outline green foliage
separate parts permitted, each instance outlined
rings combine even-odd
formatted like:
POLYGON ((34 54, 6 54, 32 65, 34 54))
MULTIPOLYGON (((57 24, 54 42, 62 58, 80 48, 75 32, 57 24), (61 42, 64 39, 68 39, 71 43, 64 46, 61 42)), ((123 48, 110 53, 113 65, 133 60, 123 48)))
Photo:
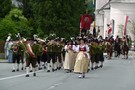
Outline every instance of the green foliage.
MULTIPOLYGON (((55 32, 57 36, 62 37, 69 38, 70 36, 74 36, 78 35, 79 31, 80 24, 80 20, 81 14, 84 14, 86 10, 87 7, 88 9, 87 5, 84 5, 85 1, 86 0, 16 0, 23 3, 21 7, 18 7, 21 9, 12 9, 11 12, 9 7, 8 9, 8 6, 11 5, 7 2, 8 5, 5 5, 5 2, 8 1, 9 0, 0 0, 0 2, 4 3, 3 6, 0 3, 0 6, 1 8, 5 6, 6 8, 7 9, 3 8, 2 10, 7 13, 1 16, 5 18, 1 19, 0 24, 0 32, 2 32, 0 40, 5 40, 7 36, 8 33, 12 33, 12 35, 13 35, 19 32, 22 35, 20 36, 28 37, 28 38, 33 36, 33 34, 37 34, 39 37, 44 38, 50 34, 51 32, 55 32), (10 12, 8 15, 9 10, 10 12), (6 17, 5 16, 6 14, 6 17)), ((93 13, 93 11, 90 11, 89 9, 89 11, 93 13)), ((0 14, 1 15, 1 12, 0 14)))
MULTIPOLYGON (((86 6, 84 6, 84 4, 85 0, 27 0, 27 3, 26 0, 18 0, 23 2, 23 13, 29 20, 29 18, 33 20, 30 20, 35 23, 30 23, 34 26, 33 28, 37 31, 39 27, 42 31, 42 33, 49 35, 48 34, 53 31, 57 34, 57 36, 65 37, 74 36, 79 33, 79 29, 80 17, 85 11, 86 10, 86 6)), ((35 33, 39 33, 38 31, 35 33)))
POLYGON ((11 10, 12 4, 11 0, 0 0, 0 19, 4 18, 9 12, 11 10))
POLYGON ((33 29, 32 28, 28 26, 28 22, 27 18, 26 18, 22 15, 22 11, 18 9, 12 9, 9 14, 10 15, 8 15, 3 19, 1 20, 0 25, 0 32, 2 32, 2 34, 0 34, 0 38, 1 36, 0 40, 5 40, 6 38, 8 33, 10 33, 14 36, 12 37, 15 38, 15 34, 20 33, 22 34, 20 35, 27 37, 31 36, 31 33, 33 29))

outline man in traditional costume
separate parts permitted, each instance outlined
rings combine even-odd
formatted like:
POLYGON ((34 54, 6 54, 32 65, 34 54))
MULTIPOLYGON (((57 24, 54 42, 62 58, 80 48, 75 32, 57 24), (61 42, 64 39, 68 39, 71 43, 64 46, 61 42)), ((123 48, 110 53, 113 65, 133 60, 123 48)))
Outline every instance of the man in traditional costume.
POLYGON ((38 69, 41 70, 42 69, 41 66, 41 59, 42 51, 42 47, 40 43, 38 42, 40 41, 35 40, 33 46, 32 44, 32 49, 36 56, 36 60, 38 63, 38 69))
POLYGON ((99 53, 100 55, 99 50, 99 44, 98 39, 94 39, 93 50, 94 48, 93 53, 94 58, 93 56, 94 60, 94 64, 95 62, 94 69, 96 69, 98 68, 99 60, 99 53))
POLYGON ((35 52, 32 52, 37 50, 32 50, 35 48, 32 48, 31 43, 27 41, 26 46, 27 49, 26 54, 26 77, 29 77, 29 73, 30 65, 31 63, 33 71, 33 76, 36 76, 36 61, 37 63, 36 58, 35 52))
POLYGON ((14 43, 11 48, 11 49, 13 53, 13 59, 12 57, 13 65, 12 64, 13 68, 12 72, 15 72, 15 64, 17 61, 17 67, 16 71, 19 71, 20 58, 19 57, 19 48, 17 42, 14 42, 14 43))
POLYGON ((25 43, 24 45, 23 40, 20 40, 18 44, 19 49, 18 53, 19 52, 20 59, 22 64, 22 66, 21 70, 25 69, 24 68, 24 59, 26 48, 25 43))
POLYGON ((56 49, 56 62, 58 59, 57 65, 57 69, 60 70, 62 66, 62 53, 63 43, 62 45, 61 40, 62 39, 58 38, 56 44, 57 44, 56 49))
POLYGON ((107 57, 109 59, 111 59, 113 50, 113 47, 109 40, 106 40, 106 44, 105 42, 106 47, 107 57))
POLYGON ((95 51, 94 47, 95 43, 94 45, 94 40, 91 40, 89 45, 88 45, 90 49, 90 53, 89 51, 90 55, 91 65, 91 70, 94 70, 95 57, 95 54, 94 49, 95 51))
POLYGON ((52 59, 52 71, 54 72, 56 68, 56 45, 57 47, 55 40, 54 42, 54 38, 50 38, 52 39, 47 43, 47 58, 48 56, 47 64, 48 62, 47 68, 47 72, 50 72, 50 63, 52 59))
POLYGON ((44 69, 46 69, 47 63, 47 48, 46 43, 43 43, 42 46, 42 53, 41 60, 44 64, 42 65, 44 65, 44 69))
POLYGON ((88 69, 89 61, 90 57, 88 51, 89 53, 89 49, 88 45, 85 44, 85 40, 83 39, 80 40, 80 46, 79 44, 77 48, 76 49, 76 50, 78 53, 75 64, 74 68, 74 72, 76 73, 80 73, 79 78, 83 78, 81 77, 85 78, 85 73, 87 73, 88 69))
POLYGON ((114 47, 115 57, 119 57, 120 55, 120 50, 121 52, 120 45, 120 40, 119 36, 117 36, 114 42, 114 47))
POLYGON ((103 53, 104 53, 106 47, 103 41, 99 41, 99 51, 98 49, 99 53, 99 60, 100 64, 99 67, 102 68, 103 67, 104 57, 103 53))
POLYGON ((122 40, 122 47, 124 58, 124 59, 128 59, 128 56, 129 46, 127 37, 124 36, 122 40))

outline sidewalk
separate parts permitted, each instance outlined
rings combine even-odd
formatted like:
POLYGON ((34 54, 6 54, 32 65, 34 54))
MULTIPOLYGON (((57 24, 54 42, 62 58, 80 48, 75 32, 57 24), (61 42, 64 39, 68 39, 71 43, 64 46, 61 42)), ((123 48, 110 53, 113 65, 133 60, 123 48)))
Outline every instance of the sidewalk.
POLYGON ((0 63, 8 63, 8 60, 6 59, 0 59, 0 63))

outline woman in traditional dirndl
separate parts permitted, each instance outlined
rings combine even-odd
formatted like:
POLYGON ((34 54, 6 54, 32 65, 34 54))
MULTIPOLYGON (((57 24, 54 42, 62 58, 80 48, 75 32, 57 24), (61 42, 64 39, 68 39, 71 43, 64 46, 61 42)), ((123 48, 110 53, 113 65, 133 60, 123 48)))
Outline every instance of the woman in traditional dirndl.
POLYGON ((70 41, 66 44, 68 45, 65 45, 65 51, 66 51, 64 65, 64 69, 67 70, 67 73, 71 72, 74 68, 74 63, 75 65, 74 61, 75 63, 74 54, 74 48, 75 48, 73 44, 72 45, 72 41, 70 41))
POLYGON ((76 73, 80 73, 79 78, 85 78, 85 73, 87 73, 88 69, 89 61, 90 57, 88 51, 89 53, 89 49, 88 45, 85 44, 85 40, 83 39, 80 40, 80 46, 79 44, 77 48, 76 49, 76 50, 78 53, 76 59, 75 65, 74 68, 74 72, 76 73))

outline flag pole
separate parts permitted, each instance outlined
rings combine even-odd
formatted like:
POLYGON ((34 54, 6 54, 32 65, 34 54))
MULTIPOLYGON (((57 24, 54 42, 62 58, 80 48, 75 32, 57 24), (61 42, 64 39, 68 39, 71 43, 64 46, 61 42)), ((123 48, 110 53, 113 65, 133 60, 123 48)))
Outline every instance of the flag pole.
POLYGON ((124 33, 123 33, 125 37, 126 33, 127 25, 129 16, 126 16, 126 19, 124 27, 124 33))

